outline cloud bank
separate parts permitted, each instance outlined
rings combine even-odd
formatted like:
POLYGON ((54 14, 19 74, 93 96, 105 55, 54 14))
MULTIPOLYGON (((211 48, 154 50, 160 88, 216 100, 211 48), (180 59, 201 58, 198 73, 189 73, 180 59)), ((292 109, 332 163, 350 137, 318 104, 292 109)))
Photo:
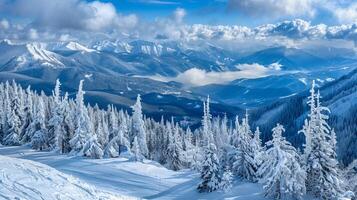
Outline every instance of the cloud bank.
POLYGON ((184 72, 179 74, 175 77, 151 76, 147 78, 159 81, 165 82, 174 81, 185 84, 187 87, 202 86, 212 84, 226 84, 237 79, 246 78, 248 79, 259 78, 274 74, 280 73, 281 67, 280 63, 274 63, 268 66, 265 66, 255 63, 251 64, 240 64, 236 66, 237 71, 233 71, 215 72, 212 71, 208 72, 204 70, 196 68, 192 68, 184 72))
MULTIPOLYGON (((158 41, 179 41, 190 43, 197 41, 216 42, 223 45, 244 47, 248 44, 261 44, 272 45, 277 44, 294 46, 298 43, 309 41, 323 41, 340 40, 357 44, 357 28, 356 15, 357 4, 352 1, 340 5, 334 1, 320 0, 230 0, 226 3, 229 10, 241 12, 251 17, 256 13, 264 14, 270 17, 278 16, 314 16, 322 8, 331 12, 342 24, 334 26, 323 24, 313 24, 308 21, 300 19, 289 20, 271 24, 267 24, 255 27, 250 27, 234 25, 185 24, 185 18, 188 12, 182 8, 178 8, 166 17, 156 18, 152 21, 141 19, 136 14, 121 14, 112 4, 99 1, 67 0, 10 0, 0 0, 0 12, 7 16, 26 18, 25 22, 20 23, 11 21, 11 18, 0 19, 0 39, 42 41, 40 40, 56 41, 78 40, 85 43, 95 40, 113 40, 122 39, 131 40, 138 39, 158 41)), ((177 1, 152 1, 156 3, 175 2, 177 1)))
POLYGON ((124 27, 128 28, 135 26, 138 20, 135 15, 131 15, 125 16, 118 13, 112 3, 106 3, 98 1, 91 1, 91 2, 76 0, 30 0, 32 1, 24 0, 18 0, 10 1, 0 0, 2 5, 0 11, 10 16, 22 17, 31 20, 31 24, 30 25, 38 29, 41 28, 66 29, 73 29, 89 31, 110 30, 108 29, 124 27))

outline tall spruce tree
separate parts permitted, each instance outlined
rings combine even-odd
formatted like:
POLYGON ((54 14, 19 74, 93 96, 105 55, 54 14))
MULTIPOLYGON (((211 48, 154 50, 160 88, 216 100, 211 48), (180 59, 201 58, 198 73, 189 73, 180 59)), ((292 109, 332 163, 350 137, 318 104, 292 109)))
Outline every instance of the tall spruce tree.
POLYGON ((32 148, 39 150, 44 150, 49 148, 49 139, 47 130, 46 125, 46 119, 45 115, 46 115, 45 107, 44 103, 43 96, 39 96, 38 99, 37 103, 37 107, 35 116, 32 127, 33 129, 33 135, 31 139, 32 148))
POLYGON ((234 154, 233 161, 233 173, 243 178, 251 181, 255 181, 256 179, 255 175, 256 175, 257 166, 257 162, 255 159, 255 148, 256 148, 254 144, 253 135, 250 129, 248 118, 248 114, 246 111, 246 116, 242 119, 242 124, 237 126, 237 128, 238 128, 236 137, 238 137, 236 140, 236 153, 234 154))
POLYGON ((72 149, 71 153, 74 154, 79 154, 83 153, 82 149, 83 149, 86 139, 91 138, 93 133, 93 130, 91 126, 90 120, 86 106, 84 104, 84 97, 83 84, 83 80, 80 80, 78 91, 76 97, 75 118, 76 119, 75 124, 75 130, 73 138, 70 141, 71 149, 72 149))
POLYGON ((50 120, 49 121, 49 139, 54 141, 53 142, 52 149, 61 152, 59 153, 63 153, 63 140, 64 134, 63 119, 64 119, 62 111, 62 105, 60 93, 61 93, 60 88, 61 84, 58 78, 56 81, 55 87, 52 98, 53 98, 53 106, 50 120))
POLYGON ((336 199, 340 197, 343 192, 341 177, 339 173, 338 163, 335 157, 335 150, 333 146, 334 141, 331 143, 331 129, 327 122, 328 118, 328 115, 323 113, 329 112, 328 108, 321 106, 320 101, 320 92, 315 93, 314 88, 314 82, 311 89, 311 95, 309 99, 310 112, 309 116, 308 127, 303 130, 306 135, 306 140, 305 159, 307 176, 309 177, 306 182, 307 191, 316 197, 324 199, 336 199))
POLYGON ((142 96, 138 95, 136 101, 136 103, 132 106, 133 112, 132 120, 133 126, 134 136, 138 137, 137 138, 140 150, 140 152, 143 156, 147 156, 148 155, 148 151, 146 139, 146 132, 143 118, 141 101, 141 97, 142 96))

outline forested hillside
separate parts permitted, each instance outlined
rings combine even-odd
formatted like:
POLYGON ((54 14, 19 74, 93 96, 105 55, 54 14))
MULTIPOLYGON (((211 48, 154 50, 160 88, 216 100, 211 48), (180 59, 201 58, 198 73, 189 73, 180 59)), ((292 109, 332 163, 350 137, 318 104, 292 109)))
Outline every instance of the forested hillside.
POLYGON ((186 128, 173 120, 157 122, 143 116, 140 94, 137 98, 136 103, 131 107, 133 111, 131 115, 124 111, 111 106, 104 110, 84 104, 83 80, 80 83, 75 100, 69 99, 67 93, 62 96, 60 88, 61 83, 58 79, 52 96, 32 92, 29 86, 25 91, 14 81, 0 84, 0 103, 2 112, 0 116, 1 134, 0 140, 3 145, 17 145, 28 144, 35 150, 52 150, 60 153, 99 159, 104 158, 115 158, 124 155, 129 156, 132 161, 154 160, 170 169, 177 171, 186 168, 190 168, 201 173, 202 182, 197 186, 198 192, 212 192, 218 190, 227 190, 232 187, 233 178, 238 177, 244 180, 263 183, 265 196, 277 199, 298 199, 308 195, 323 199, 335 199, 353 196, 354 184, 347 184, 350 176, 344 176, 341 166, 338 162, 336 151, 338 142, 336 130, 328 124, 330 110, 326 107, 322 106, 320 90, 316 90, 314 81, 308 98, 307 103, 309 110, 299 131, 305 138, 303 148, 298 150, 282 136, 288 131, 278 122, 271 130, 273 138, 262 144, 261 135, 266 136, 268 131, 259 129, 252 130, 248 110, 241 121, 237 115, 233 124, 226 116, 220 116, 212 117, 210 109, 210 101, 209 96, 203 104, 202 126, 194 130, 186 128))
MULTIPOLYGON (((357 158, 357 111, 357 70, 355 70, 339 79, 321 86, 320 89, 322 100, 322 105, 326 106, 331 110, 329 123, 334 129, 337 135, 337 154, 340 161, 345 165, 347 165, 357 158)), ((252 118, 254 126, 259 126, 263 132, 262 140, 266 141, 272 136, 268 131, 278 122, 282 123, 286 129, 286 138, 296 146, 301 147, 305 140, 303 134, 299 134, 298 132, 301 128, 307 115, 309 108, 306 103, 309 95, 307 91, 297 95, 279 100, 275 103, 258 109, 252 112, 252 118)))

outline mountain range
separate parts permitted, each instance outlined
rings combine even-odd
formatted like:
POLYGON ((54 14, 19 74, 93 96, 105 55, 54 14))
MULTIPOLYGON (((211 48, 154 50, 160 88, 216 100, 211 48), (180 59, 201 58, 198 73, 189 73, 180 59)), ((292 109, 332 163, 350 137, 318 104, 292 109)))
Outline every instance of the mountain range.
POLYGON ((179 116, 201 116, 201 100, 209 95, 213 98, 213 102, 217 104, 217 113, 232 115, 242 112, 242 108, 256 108, 273 102, 277 99, 284 98, 295 95, 307 89, 312 79, 316 79, 320 85, 330 82, 351 71, 356 67, 357 58, 353 50, 332 48, 325 48, 319 52, 309 49, 290 48, 281 46, 271 47, 250 52, 224 48, 210 43, 190 44, 179 42, 154 42, 141 40, 125 41, 115 41, 105 40, 89 42, 84 44, 77 42, 25 42, 19 43, 4 39, 0 44, 0 76, 1 80, 9 80, 14 79, 25 85, 31 84, 36 89, 51 93, 55 79, 60 78, 64 89, 73 95, 80 79, 84 79, 87 92, 87 101, 104 106, 109 103, 120 107, 129 108, 137 94, 142 94, 145 108, 147 114, 155 117, 172 115, 179 116), (182 75, 188 70, 195 68, 210 73, 228 73, 240 71, 239 65, 253 65, 254 63, 271 72, 260 77, 250 78, 238 77, 226 83, 217 83, 202 85, 189 85, 184 82, 172 81, 159 81, 150 77, 159 76, 169 79, 182 75))

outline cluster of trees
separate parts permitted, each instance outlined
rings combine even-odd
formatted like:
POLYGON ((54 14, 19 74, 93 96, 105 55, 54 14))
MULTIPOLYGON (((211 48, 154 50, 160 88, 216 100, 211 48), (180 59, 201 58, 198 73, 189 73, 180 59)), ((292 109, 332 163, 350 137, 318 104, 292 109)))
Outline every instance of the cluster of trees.
POLYGON ((224 177, 224 171, 230 171, 237 176, 250 181, 256 181, 262 183, 264 186, 265 195, 275 199, 301 199, 307 194, 320 199, 338 199, 346 196, 351 197, 354 193, 348 190, 355 190, 355 184, 347 184, 349 180, 353 183, 353 178, 344 176, 336 158, 336 135, 333 129, 327 124, 329 110, 321 105, 320 101, 321 97, 319 91, 315 92, 315 85, 313 82, 308 103, 310 110, 308 117, 305 121, 303 128, 300 132, 304 134, 306 141, 302 152, 294 147, 282 136, 285 131, 284 126, 277 124, 272 130, 272 139, 263 145, 261 144, 259 127, 253 134, 248 122, 248 114, 240 122, 236 118, 235 127, 225 135, 224 128, 216 132, 217 124, 209 122, 210 115, 205 109, 202 125, 202 129, 201 134, 206 135, 204 141, 209 141, 210 145, 206 146, 206 151, 204 159, 204 169, 200 172, 203 180, 198 187, 198 191, 211 191, 219 189, 224 177))
MULTIPOLYGON (((50 150, 93 158, 116 157, 126 154, 136 161, 140 161, 145 158, 157 161, 173 170, 188 168, 198 170, 201 174, 202 181, 197 188, 200 192, 211 192, 219 189, 226 190, 231 187, 234 177, 239 177, 247 180, 264 184, 265 195, 277 199, 300 199, 307 193, 322 199, 338 199, 349 189, 336 159, 336 135, 327 122, 326 108, 320 105, 320 93, 316 92, 313 84, 309 101, 310 113, 301 132, 305 135, 306 143, 302 153, 294 147, 282 136, 285 130, 283 126, 278 123, 272 130, 273 139, 262 145, 260 129, 257 127, 253 133, 250 126, 248 112, 240 121, 238 115, 233 123, 224 116, 211 117, 210 106, 209 97, 203 104, 204 112, 202 120, 202 126, 192 131, 189 127, 184 128, 172 120, 168 121, 162 120, 158 122, 143 116, 140 94, 132 108, 132 115, 123 110, 118 110, 110 105, 106 110, 100 109, 97 105, 93 107, 84 103, 83 80, 79 85, 78 92, 75 99, 69 99, 66 92, 63 96, 60 89, 61 83, 57 80, 52 96, 36 93, 28 87, 25 91, 15 81, 0 84, 0 140, 3 145, 15 145, 30 144, 34 149, 43 150, 50 150)), ((348 177, 355 178, 350 172, 348 177)))
POLYGON ((117 157, 124 153, 131 155, 133 159, 138 160, 145 158, 155 160, 175 170, 191 166, 189 157, 194 151, 192 147, 193 134, 189 129, 185 130, 172 120, 156 122, 143 116, 142 112, 140 95, 138 95, 136 102, 132 107, 132 116, 123 110, 118 110, 111 105, 105 110, 101 109, 97 106, 85 105, 84 100, 83 81, 80 82, 75 100, 68 98, 68 93, 62 94, 58 79, 52 96, 46 96, 42 91, 39 95, 29 87, 25 90, 14 81, 0 84, 0 133, 0 140, 3 145, 18 145, 29 144, 36 150, 49 150, 92 158, 117 157))

